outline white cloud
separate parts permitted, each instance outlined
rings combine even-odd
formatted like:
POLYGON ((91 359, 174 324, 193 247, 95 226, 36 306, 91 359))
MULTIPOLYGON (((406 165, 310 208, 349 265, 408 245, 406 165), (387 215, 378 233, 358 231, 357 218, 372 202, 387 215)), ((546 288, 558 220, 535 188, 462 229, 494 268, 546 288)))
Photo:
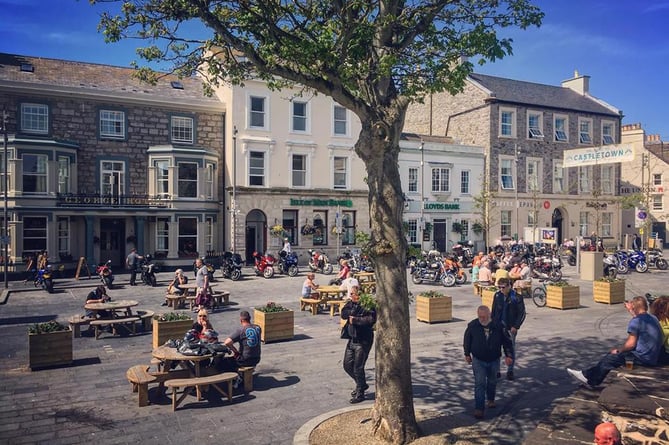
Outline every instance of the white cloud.
POLYGON ((646 14, 647 13, 651 13, 662 10, 669 10, 669 2, 663 2, 659 3, 656 3, 652 5, 648 6, 642 10, 642 13, 646 14))

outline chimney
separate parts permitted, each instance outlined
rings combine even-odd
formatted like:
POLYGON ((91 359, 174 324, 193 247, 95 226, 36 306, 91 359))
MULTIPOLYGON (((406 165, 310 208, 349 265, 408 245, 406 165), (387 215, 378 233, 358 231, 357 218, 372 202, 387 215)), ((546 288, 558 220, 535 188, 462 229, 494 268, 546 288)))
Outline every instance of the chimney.
POLYGON ((589 94, 589 84, 590 76, 584 75, 579 74, 578 70, 575 70, 573 78, 565 80, 561 83, 562 87, 568 88, 582 95, 589 94))

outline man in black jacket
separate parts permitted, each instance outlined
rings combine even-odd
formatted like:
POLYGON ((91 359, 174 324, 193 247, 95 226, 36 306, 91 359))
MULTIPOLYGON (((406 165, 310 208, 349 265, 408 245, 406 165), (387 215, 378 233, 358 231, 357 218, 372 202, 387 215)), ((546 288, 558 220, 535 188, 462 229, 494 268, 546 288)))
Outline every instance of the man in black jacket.
POLYGON ((502 347, 504 350, 505 362, 508 367, 513 363, 513 346, 510 338, 504 333, 501 325, 491 319, 491 311, 486 305, 478 306, 477 313, 478 318, 470 322, 466 329, 463 342, 465 361, 472 365, 475 381, 475 405, 474 416, 478 419, 483 419, 484 407, 494 408, 497 379, 502 347))
POLYGON ((376 321, 376 312, 374 309, 368 310, 361 306, 359 302, 360 298, 357 286, 353 286, 350 293, 351 298, 341 310, 341 318, 348 320, 348 340, 343 361, 343 367, 345 371, 355 382, 356 386, 351 395, 350 404, 360 403, 365 400, 365 392, 369 387, 366 382, 365 369, 366 362, 373 343, 374 334, 373 327, 376 321))
POLYGON ((512 289, 508 278, 503 278, 498 281, 497 286, 499 290, 495 293, 491 310, 492 316, 492 320, 501 325, 504 331, 511 340, 513 345, 512 364, 507 366, 507 380, 514 380, 514 372, 513 363, 516 359, 516 337, 519 330, 526 317, 526 312, 523 297, 519 295, 512 289))

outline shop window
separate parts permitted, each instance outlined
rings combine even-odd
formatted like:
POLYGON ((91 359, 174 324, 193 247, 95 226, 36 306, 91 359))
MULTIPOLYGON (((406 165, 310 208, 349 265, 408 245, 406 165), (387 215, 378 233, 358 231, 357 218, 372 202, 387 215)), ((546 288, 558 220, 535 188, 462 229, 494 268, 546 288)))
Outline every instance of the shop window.
POLYGON ((341 237, 342 245, 355 245, 355 225, 356 227, 355 218, 356 216, 355 211, 344 211, 342 215, 341 230, 342 230, 341 237))
POLYGON ((198 257, 197 246, 197 218, 183 217, 178 219, 178 249, 179 257, 198 257))
POLYGON ((23 253, 33 253, 47 249, 47 217, 23 217, 23 253))
POLYGON ((316 246, 327 245, 328 241, 327 211, 319 211, 314 213, 313 224, 314 229, 313 240, 313 245, 316 246))
POLYGON ((297 247, 298 243, 298 210, 283 210, 282 215, 282 223, 284 231, 285 236, 289 239, 290 244, 297 247))

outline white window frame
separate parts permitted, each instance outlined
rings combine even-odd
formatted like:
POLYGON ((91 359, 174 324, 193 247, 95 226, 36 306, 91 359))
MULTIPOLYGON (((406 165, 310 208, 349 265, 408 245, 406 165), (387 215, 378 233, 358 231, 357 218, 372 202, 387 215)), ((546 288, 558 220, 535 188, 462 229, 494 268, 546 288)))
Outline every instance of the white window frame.
POLYGON ((471 175, 469 170, 462 170, 460 176, 460 193, 464 195, 469 195, 471 191, 471 175))
POLYGON ((450 193, 451 189, 450 187, 451 171, 451 167, 431 167, 431 180, 430 185, 432 194, 450 193))
POLYGON ((164 159, 153 159, 152 162, 154 168, 155 174, 155 192, 156 196, 160 199, 165 199, 169 198, 170 193, 169 193, 170 171, 171 173, 170 164, 170 159, 164 159), (164 165, 164 169, 158 166, 160 165, 164 165), (163 170, 165 173, 163 176, 163 170))
POLYGON ((554 142, 562 142, 569 143, 569 116, 560 114, 555 114, 553 118, 554 138, 554 142), (558 122, 563 122, 562 128, 558 128, 558 122))
POLYGON ((652 209, 653 210, 662 211, 663 209, 663 195, 661 194, 653 194, 651 198, 652 204, 651 203, 652 209))
POLYGON ((268 188, 269 186, 270 158, 270 149, 265 146, 263 146, 256 144, 252 144, 245 151, 246 163, 245 176, 244 181, 247 186, 255 188, 268 188), (262 177, 263 183, 262 185, 251 185, 251 153, 263 153, 263 160, 262 175, 255 174, 252 176, 262 177))
POLYGON ((580 213, 579 211, 579 236, 581 236, 586 237, 590 235, 588 227, 589 227, 589 212, 585 212, 581 211, 580 213))
POLYGON ((612 165, 602 165, 600 169, 600 190, 603 195, 614 195, 615 173, 615 165, 611 164, 612 165))
POLYGON ((214 252, 214 229, 215 225, 214 222, 214 218, 208 215, 205 219, 205 223, 204 232, 205 230, 204 238, 204 242, 205 252, 214 252))
POLYGON ((247 129, 270 131, 270 117, 269 113, 270 107, 270 99, 267 95, 259 94, 249 93, 247 97, 247 129), (263 107, 262 111, 252 109, 252 103, 254 99, 262 99, 263 107), (263 122, 263 126, 253 125, 253 116, 256 115, 262 115, 263 122))
POLYGON ((539 111, 528 110, 527 115, 527 126, 528 132, 527 139, 544 139, 543 126, 543 113, 539 111), (536 124, 532 126, 531 122, 536 116, 536 124))
POLYGON ((57 242, 58 244, 57 249, 59 256, 64 255, 70 254, 70 221, 69 217, 57 217, 57 242))
POLYGON ((170 117, 170 134, 171 142, 181 144, 193 144, 195 137, 195 123, 193 117, 175 115, 170 117))
POLYGON ((125 161, 115 160, 100 160, 100 193, 104 196, 124 196, 127 170, 127 164, 125 161), (113 183, 117 190, 112 189, 110 178, 114 178, 113 183))
POLYGON ((340 105, 333 103, 332 110, 332 133, 333 137, 350 137, 350 113, 348 109, 340 105), (345 114, 344 119, 337 119, 337 110, 342 111, 342 109, 345 114), (342 123, 345 127, 345 131, 342 133, 341 131, 337 131, 337 126, 338 122, 341 126, 342 123))
POLYGON ((311 121, 310 116, 311 112, 310 108, 310 101, 306 101, 293 99, 289 103, 290 128, 292 133, 303 134, 310 134, 311 130, 311 121), (304 115, 302 116, 296 114, 295 106, 299 104, 304 106, 304 115), (303 121, 304 129, 297 129, 295 124, 297 119, 303 121))
POLYGON ((588 118, 578 118, 579 143, 581 145, 593 145, 593 123, 592 119, 588 118))
POLYGON ((526 192, 533 192, 541 193, 543 184, 542 159, 540 158, 532 158, 528 157, 526 160, 526 192), (533 176, 530 171, 533 167, 536 171, 533 176))
POLYGON ((169 237, 170 217, 157 217, 156 220, 155 232, 156 240, 156 252, 162 252, 167 253, 169 250, 169 237))
POLYGON ((565 193, 564 182, 564 176, 565 170, 563 166, 563 160, 555 159, 553 161, 553 194, 561 193, 565 193))
POLYGON ((200 170, 200 166, 195 159, 179 159, 176 165, 176 173, 177 177, 176 180, 177 186, 176 195, 181 199, 198 199, 200 192, 199 188, 200 170), (180 168, 183 163, 184 167, 186 165, 184 164, 195 165, 196 176, 194 179, 190 178, 182 178, 180 174, 180 168), (182 182, 186 184, 193 183, 196 185, 194 196, 181 196, 181 188, 180 186, 182 182))
POLYGON ((331 161, 332 181, 332 188, 339 190, 346 190, 350 188, 351 180, 350 181, 351 171, 351 161, 350 156, 333 156, 331 161), (345 172, 344 170, 345 180, 345 185, 340 185, 336 184, 335 176, 338 174, 341 175, 342 171, 336 172, 336 163, 338 159, 340 160, 344 160, 344 164, 345 172))
POLYGON ((126 138, 126 120, 124 111, 103 109, 99 111, 99 133, 101 139, 113 139, 122 140, 126 138))
POLYGON ((590 194, 593 190, 592 185, 593 187, 593 166, 589 165, 590 166, 582 166, 578 167, 578 193, 582 195, 585 194, 590 194))
POLYGON ((514 157, 509 157, 499 156, 499 184, 500 190, 515 190, 516 184, 516 163, 514 157), (504 178, 509 176, 511 182, 510 186, 505 186, 504 178))
POLYGON ((655 173, 653 174, 652 175, 652 181, 653 185, 657 186, 661 186, 662 184, 662 174, 660 173, 655 173))
POLYGON ((309 182, 309 171, 310 157, 307 153, 295 152, 294 153, 290 153, 289 158, 290 185, 291 188, 295 188, 302 189, 306 188, 310 186, 309 182), (303 170, 295 170, 294 160, 296 156, 302 157, 304 161, 303 170), (303 184, 295 184, 295 173, 301 173, 303 177, 303 184))
POLYGON ((408 243, 417 243, 418 241, 417 230, 418 226, 417 221, 416 219, 409 219, 407 222, 408 229, 407 238, 408 243))
POLYGON ((517 138, 517 112, 515 108, 500 107, 499 112, 499 125, 498 132, 500 138, 517 138), (509 122, 505 122, 504 116, 510 115, 509 122), (508 130, 509 134, 504 133, 508 130))
POLYGON ((58 193, 65 194, 70 192, 70 180, 71 174, 70 157, 66 156, 58 156, 57 163, 58 161, 58 193))
POLYGON ((511 216, 512 210, 500 210, 500 236, 511 236, 512 232, 511 220, 511 216))
POLYGON ((601 126, 602 141, 602 145, 608 145, 615 144, 615 123, 612 121, 602 121, 601 126))
POLYGON ((21 127, 21 132, 37 134, 48 134, 50 122, 49 109, 48 105, 36 103, 21 103, 20 107, 21 119, 20 123, 21 127))
POLYGON ((205 177, 204 180, 205 194, 207 199, 211 200, 215 198, 215 185, 216 179, 215 172, 216 172, 215 168, 215 164, 210 162, 205 162, 205 169, 204 173, 205 177))
POLYGON ((607 237, 612 236, 613 216, 613 212, 601 212, 601 224, 602 236, 607 237))
POLYGON ((408 167, 408 187, 407 191, 410 193, 417 193, 418 191, 419 171, 419 167, 408 167))

